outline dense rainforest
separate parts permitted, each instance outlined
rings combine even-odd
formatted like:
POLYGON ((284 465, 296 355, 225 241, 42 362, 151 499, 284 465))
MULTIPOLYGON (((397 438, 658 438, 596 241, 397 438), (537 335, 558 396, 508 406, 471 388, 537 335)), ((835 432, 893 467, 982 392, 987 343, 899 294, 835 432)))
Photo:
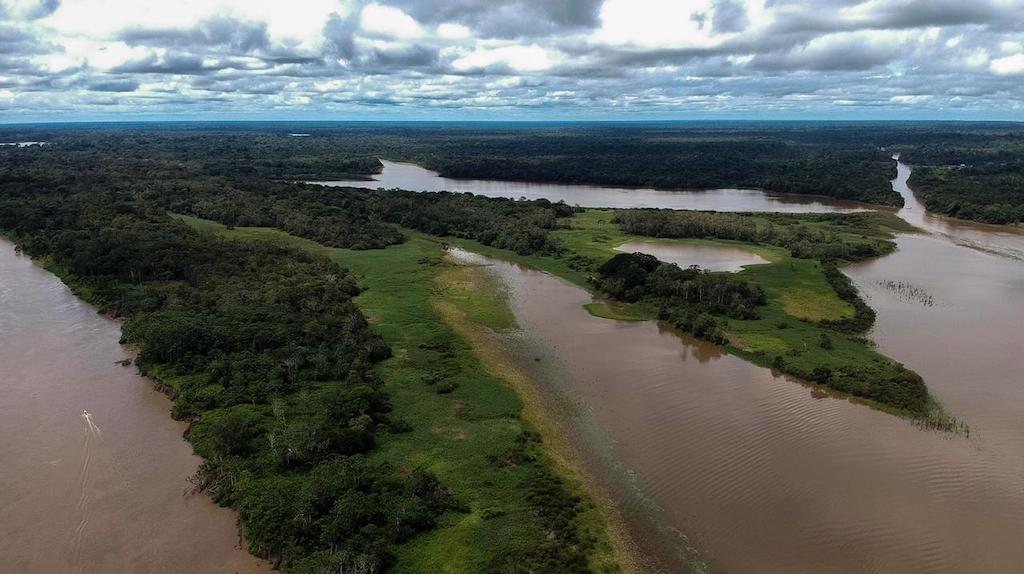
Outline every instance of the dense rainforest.
POLYGON ((716 315, 744 319, 757 317, 757 306, 765 303, 764 293, 756 284, 721 273, 712 273, 696 268, 683 269, 676 265, 662 262, 652 255, 640 253, 622 253, 613 257, 598 268, 595 282, 601 291, 619 300, 629 302, 652 300, 658 305, 659 318, 698 337, 720 344, 727 342, 715 318, 716 315))
POLYGON ((901 159, 914 167, 909 183, 930 211, 959 218, 997 224, 1024 223, 1024 133, 1016 132, 995 137, 974 138, 932 143, 913 148, 903 153, 901 159))

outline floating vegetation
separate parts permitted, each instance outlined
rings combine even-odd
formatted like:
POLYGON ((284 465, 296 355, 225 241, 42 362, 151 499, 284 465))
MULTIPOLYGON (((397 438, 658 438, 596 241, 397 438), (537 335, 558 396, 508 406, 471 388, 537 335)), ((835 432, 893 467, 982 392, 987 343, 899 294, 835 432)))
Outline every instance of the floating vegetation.
POLYGON ((875 282, 887 291, 893 294, 900 300, 909 303, 918 303, 925 306, 930 307, 934 306, 934 298, 923 289, 909 282, 888 280, 879 280, 875 282))
POLYGON ((924 430, 933 430, 958 435, 962 435, 968 439, 970 435, 970 426, 963 420, 951 415, 940 409, 934 409, 925 416, 913 418, 913 423, 920 428, 924 430))

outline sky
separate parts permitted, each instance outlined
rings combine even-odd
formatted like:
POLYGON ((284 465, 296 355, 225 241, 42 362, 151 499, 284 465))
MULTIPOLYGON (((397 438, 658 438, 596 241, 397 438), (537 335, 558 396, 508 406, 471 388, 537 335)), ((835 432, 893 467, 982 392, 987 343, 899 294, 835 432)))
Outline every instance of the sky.
POLYGON ((1024 0, 356 0, 0 0, 0 122, 144 119, 509 120, 786 119, 979 119, 1024 120, 1024 0))

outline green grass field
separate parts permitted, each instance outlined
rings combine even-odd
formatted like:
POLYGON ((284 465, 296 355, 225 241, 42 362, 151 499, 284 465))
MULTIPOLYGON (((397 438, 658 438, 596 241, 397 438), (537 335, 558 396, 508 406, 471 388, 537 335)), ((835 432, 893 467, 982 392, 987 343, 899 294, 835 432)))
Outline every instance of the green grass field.
MULTIPOLYGON (((176 216, 194 227, 239 239, 271 241, 322 251, 355 274, 365 291, 355 300, 372 325, 394 351, 394 356, 377 366, 394 405, 393 417, 405 419, 413 429, 407 433, 385 435, 370 456, 402 468, 424 467, 435 473, 469 510, 464 513, 447 513, 439 526, 400 546, 394 572, 476 573, 488 570, 500 557, 525 556, 545 543, 549 528, 530 501, 529 482, 541 473, 569 472, 554 460, 560 456, 550 448, 536 454, 540 460, 531 464, 501 464, 524 431, 538 429, 527 409, 531 399, 507 377, 494 376, 508 372, 496 348, 480 348, 488 338, 461 336, 453 328, 480 334, 512 327, 515 321, 503 299, 503 291, 470 268, 456 265, 444 258, 440 240, 411 232, 408 242, 381 250, 329 249, 271 228, 227 228, 216 223, 185 216, 176 216)), ((571 489, 585 500, 575 525, 579 537, 588 545, 589 561, 594 572, 617 572, 619 568, 600 511, 572 478, 571 489)))

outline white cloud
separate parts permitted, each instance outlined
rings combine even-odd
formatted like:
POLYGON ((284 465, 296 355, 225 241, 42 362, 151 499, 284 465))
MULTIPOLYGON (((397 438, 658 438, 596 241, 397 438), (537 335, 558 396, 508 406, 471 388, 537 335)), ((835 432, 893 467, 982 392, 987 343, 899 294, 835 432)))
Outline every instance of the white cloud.
POLYGON ((437 28, 437 35, 441 38, 451 40, 458 40, 470 38, 473 32, 464 25, 452 23, 442 23, 437 28))
POLYGON ((976 49, 966 54, 965 64, 971 67, 979 67, 983 66, 989 62, 989 55, 987 51, 983 49, 976 49))
POLYGON ((890 97, 889 101, 900 104, 916 104, 926 102, 933 98, 931 95, 898 95, 890 97))
POLYGON ((606 0, 600 11, 602 26, 594 35, 595 40, 612 44, 626 44, 649 47, 700 47, 712 45, 710 14, 712 7, 712 0, 677 0, 673 1, 653 0, 606 0))
POLYGON ((1019 41, 1004 41, 1000 43, 1000 48, 1004 53, 1011 54, 1015 54, 1024 51, 1024 44, 1019 41))
POLYGON ((87 57, 88 63, 92 66, 101 70, 109 70, 132 61, 140 60, 151 55, 161 56, 167 50, 159 49, 151 49, 139 46, 131 47, 122 42, 112 42, 92 51, 87 57))
POLYGON ((496 65, 504 64, 515 71, 524 72, 534 72, 549 69, 554 65, 554 61, 548 51, 537 45, 527 46, 508 46, 496 48, 486 48, 477 50, 453 61, 452 65, 456 70, 465 71, 490 68, 496 65))
POLYGON ((363 8, 361 14, 361 28, 369 33, 392 38, 405 39, 419 38, 425 35, 425 31, 416 20, 398 8, 376 4, 370 4, 363 8))
POLYGON ((84 60, 76 55, 65 52, 58 52, 34 57, 33 62, 47 72, 52 73, 57 73, 79 66, 84 60))
POLYGON ((1002 75, 1017 75, 1024 74, 1024 54, 1017 54, 993 60, 990 65, 991 70, 997 74, 1002 75))
POLYGON ((269 33, 276 39, 289 39, 308 42, 318 37, 328 16, 334 12, 347 13, 349 3, 336 0, 298 0, 276 1, 241 0, 175 0, 171 2, 136 0, 64 0, 53 14, 42 21, 59 34, 97 38, 107 38, 122 30, 141 27, 156 28, 189 28, 208 18, 216 16, 228 16, 267 23, 269 33))

